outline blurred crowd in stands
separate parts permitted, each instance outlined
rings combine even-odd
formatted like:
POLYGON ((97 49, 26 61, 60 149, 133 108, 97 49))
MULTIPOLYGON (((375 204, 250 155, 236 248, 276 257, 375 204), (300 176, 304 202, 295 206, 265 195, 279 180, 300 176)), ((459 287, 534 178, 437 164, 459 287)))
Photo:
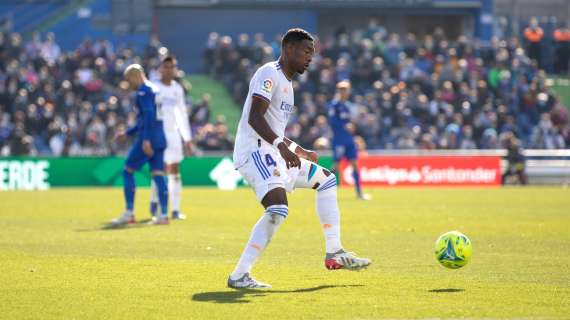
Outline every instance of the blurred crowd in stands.
MULTIPOLYGON (((298 112, 288 128, 288 136, 305 146, 320 149, 329 149, 331 134, 328 124, 327 105, 334 97, 336 83, 343 80, 352 82, 352 117, 361 147, 389 149, 489 149, 502 148, 504 140, 513 133, 524 147, 533 148, 560 149, 570 146, 570 129, 568 121, 568 110, 550 88, 546 73, 540 67, 545 61, 541 55, 545 46, 553 46, 554 73, 567 74, 570 55, 570 29, 559 27, 549 39, 555 39, 555 43, 545 43, 544 31, 533 18, 521 37, 495 38, 486 47, 477 40, 462 36, 457 39, 448 39, 441 28, 420 37, 410 33, 404 36, 391 33, 371 20, 367 29, 348 32, 341 29, 331 36, 316 41, 317 50, 309 71, 294 80, 295 100, 298 112)), ((245 99, 252 74, 261 64, 277 59, 280 53, 280 35, 271 40, 265 40, 262 34, 257 34, 251 39, 246 33, 234 38, 211 32, 204 53, 204 71, 220 80, 228 87, 237 103, 241 105, 245 99)))
MULTIPOLYGON (((43 39, 35 33, 30 41, 24 42, 19 33, 0 33, 0 155, 45 155, 49 156, 84 155, 108 155, 125 154, 130 142, 120 143, 113 139, 116 132, 134 124, 136 119, 131 92, 122 77, 123 70, 130 63, 141 63, 153 81, 159 78, 157 71, 160 55, 167 53, 157 39, 152 39, 144 52, 139 55, 127 48, 116 49, 106 40, 86 40, 73 52, 63 52, 58 45, 54 34, 49 33, 43 39)), ((211 124, 210 97, 206 95, 193 106, 189 98, 187 103, 196 145, 198 150, 232 150, 232 138, 228 133, 224 117, 219 117, 211 124)), ((182 81, 187 90, 191 85, 182 81)))
MULTIPOLYGON (((308 72, 294 80, 295 99, 298 110, 288 129, 288 135, 308 147, 327 150, 331 136, 327 116, 327 105, 334 98, 336 82, 349 79, 353 86, 352 113, 361 148, 410 149, 489 149, 502 147, 501 140, 508 133, 513 133, 524 147, 556 149, 570 146, 570 132, 567 110, 550 88, 544 68, 558 74, 567 74, 570 54, 570 30, 566 28, 544 31, 536 19, 531 21, 520 37, 494 38, 489 47, 465 36, 449 40, 441 28, 422 36, 393 34, 372 21, 367 29, 348 32, 341 29, 336 34, 316 41, 317 52, 308 72)), ((106 40, 86 40, 73 52, 62 52, 54 34, 34 34, 29 41, 24 41, 19 33, 0 32, 0 155, 109 155, 124 154, 130 145, 112 139, 117 131, 134 124, 136 117, 132 103, 132 95, 122 77, 123 70, 130 62, 143 64, 151 80, 157 80, 159 58, 168 52, 155 37, 143 52, 137 53, 128 48, 115 48, 106 40)), ((261 64, 277 59, 280 53, 280 35, 266 41, 261 33, 252 37, 244 33, 236 39, 211 33, 204 51, 204 71, 224 83, 238 104, 243 104, 251 76, 261 64)), ((223 116, 212 117, 210 102, 212 97, 206 94, 198 102, 187 101, 197 151, 228 151, 233 149, 233 139, 223 116)), ((186 89, 191 89, 180 71, 180 79, 186 89)))

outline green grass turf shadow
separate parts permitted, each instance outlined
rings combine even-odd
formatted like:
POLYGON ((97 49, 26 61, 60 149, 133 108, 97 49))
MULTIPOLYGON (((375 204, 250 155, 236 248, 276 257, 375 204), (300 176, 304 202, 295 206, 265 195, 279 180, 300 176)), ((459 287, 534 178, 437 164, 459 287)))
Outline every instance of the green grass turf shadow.
POLYGON ((229 291, 203 292, 192 295, 192 301, 204 302, 223 303, 248 303, 252 301, 246 298, 255 297, 263 297, 269 294, 281 294, 300 293, 313 292, 326 289, 341 287, 362 287, 365 285, 321 285, 314 287, 297 289, 293 290, 264 290, 244 289, 229 291))
POLYGON ((433 293, 453 293, 464 292, 465 290, 466 289, 456 288, 444 288, 440 289, 434 289, 428 290, 428 292, 433 293))
POLYGON ((143 219, 145 220, 140 220, 135 223, 136 224, 120 225, 113 225, 110 223, 106 223, 101 226, 101 227, 94 228, 88 229, 90 228, 84 229, 76 229, 75 232, 87 232, 106 231, 110 231, 125 230, 142 228, 151 227, 155 227, 155 225, 151 225, 148 223, 152 220, 150 219, 143 219))

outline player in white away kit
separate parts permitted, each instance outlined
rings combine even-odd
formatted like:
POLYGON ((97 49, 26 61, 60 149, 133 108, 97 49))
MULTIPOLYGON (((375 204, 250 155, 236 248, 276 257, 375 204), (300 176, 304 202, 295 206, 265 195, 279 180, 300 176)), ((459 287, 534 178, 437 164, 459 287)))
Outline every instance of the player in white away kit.
MULTIPOLYGON (((189 150, 191 150, 191 133, 185 101, 184 91, 181 85, 174 80, 177 68, 177 62, 175 58, 168 56, 161 61, 159 72, 161 76, 160 81, 154 83, 159 90, 159 92, 156 97, 157 104, 162 112, 162 115, 167 146, 164 155, 164 161, 166 165, 168 184, 169 202, 172 208, 172 220, 184 220, 185 216, 180 211, 180 202, 182 187, 179 165, 184 157, 184 151, 183 140, 189 150)), ((151 215, 156 216, 158 205, 158 196, 157 189, 154 183, 151 183, 152 194, 150 207, 151 215)))
POLYGON ((328 170, 316 164, 317 154, 313 151, 306 150, 283 136, 289 117, 294 110, 294 96, 291 80, 296 73, 302 74, 308 68, 314 53, 314 45, 312 35, 301 29, 290 29, 282 39, 282 54, 278 61, 268 63, 258 69, 251 80, 249 90, 237 132, 234 151, 234 162, 238 170, 254 190, 265 211, 252 230, 250 238, 233 272, 228 279, 227 286, 234 288, 270 288, 270 285, 257 281, 250 276, 252 266, 269 243, 273 235, 288 215, 288 204, 286 191, 291 191, 295 188, 311 188, 316 190, 316 209, 323 229, 326 245, 325 267, 329 269, 341 269, 356 270, 366 267, 372 262, 368 259, 360 258, 344 250, 340 240, 340 215, 337 203, 336 177, 328 170))

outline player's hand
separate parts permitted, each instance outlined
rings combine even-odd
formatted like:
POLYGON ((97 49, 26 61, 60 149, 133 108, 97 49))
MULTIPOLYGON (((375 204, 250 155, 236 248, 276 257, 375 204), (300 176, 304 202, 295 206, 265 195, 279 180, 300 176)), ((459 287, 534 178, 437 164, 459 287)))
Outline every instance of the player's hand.
POLYGON ((154 152, 151 144, 149 140, 144 140, 142 145, 144 154, 148 156, 148 157, 152 157, 152 156, 154 152))
POLYGON ((192 142, 193 141, 189 141, 185 143, 185 154, 188 156, 192 156, 194 153, 194 146, 192 142))
POLYGON ((121 143, 125 141, 127 135, 125 130, 120 130, 116 132, 114 139, 121 143))
POLYGON ((303 149, 305 148, 298 147, 297 152, 298 156, 305 159, 315 163, 318 161, 318 156, 316 152, 311 150, 303 149))
POLYGON ((299 156, 290 150, 284 142, 283 142, 278 145, 278 149, 279 149, 281 155, 285 161, 288 169, 290 168, 297 167, 300 169, 301 165, 301 162, 299 156))
POLYGON ((351 134, 354 134, 356 131, 355 125, 352 123, 348 123, 345 125, 345 129, 351 134))

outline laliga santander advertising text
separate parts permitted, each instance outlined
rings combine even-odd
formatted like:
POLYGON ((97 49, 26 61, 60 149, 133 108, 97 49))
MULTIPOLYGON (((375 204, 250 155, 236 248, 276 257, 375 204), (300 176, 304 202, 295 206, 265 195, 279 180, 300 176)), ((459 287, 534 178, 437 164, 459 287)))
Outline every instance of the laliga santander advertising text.
MULTIPOLYGON (((467 186, 499 186, 501 181, 500 156, 365 156, 358 160, 362 185, 367 186, 467 186)), ((341 174, 341 185, 353 185, 352 168, 344 161, 340 166, 341 174)))

